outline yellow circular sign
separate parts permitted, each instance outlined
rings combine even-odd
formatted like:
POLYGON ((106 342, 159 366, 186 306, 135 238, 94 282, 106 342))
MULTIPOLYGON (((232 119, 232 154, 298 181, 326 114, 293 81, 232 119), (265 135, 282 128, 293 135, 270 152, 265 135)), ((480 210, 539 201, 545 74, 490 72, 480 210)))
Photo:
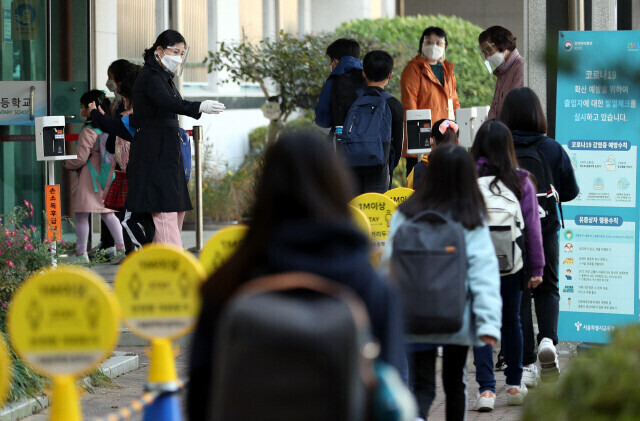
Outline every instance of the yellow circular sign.
POLYGON ((38 371, 48 376, 73 375, 81 375, 92 370, 109 355, 116 344, 119 331, 118 312, 118 304, 103 279, 89 269, 69 266, 54 268, 28 278, 14 295, 8 314, 8 332, 17 353, 38 371))
POLYGON ((371 225, 367 216, 359 209, 353 205, 349 205, 353 220, 358 228, 369 237, 371 237, 371 225))
POLYGON ((406 187, 399 187, 387 191, 383 194, 390 198, 395 202, 397 206, 406 201, 414 192, 414 190, 406 187))
POLYGON ((8 353, 8 348, 4 340, 5 339, 0 338, 0 407, 7 397, 10 390, 12 373, 12 363, 8 353))
POLYGON ((378 193, 367 193, 356 197, 349 203, 361 211, 368 217, 371 227, 371 238, 373 245, 374 251, 381 251, 384 247, 388 235, 391 217, 397 206, 393 200, 388 197, 378 193))
POLYGON ((152 244, 135 253, 123 261, 122 265, 115 277, 114 290, 119 301, 124 323, 138 335, 148 339, 163 338, 171 339, 181 337, 193 328, 201 306, 199 288, 205 277, 205 271, 195 257, 181 249, 173 246, 161 244, 152 244))
POLYGON ((222 229, 212 236, 202 250, 199 257, 200 262, 208 275, 213 274, 228 258, 237 248, 239 244, 246 234, 248 227, 245 225, 237 225, 222 229))

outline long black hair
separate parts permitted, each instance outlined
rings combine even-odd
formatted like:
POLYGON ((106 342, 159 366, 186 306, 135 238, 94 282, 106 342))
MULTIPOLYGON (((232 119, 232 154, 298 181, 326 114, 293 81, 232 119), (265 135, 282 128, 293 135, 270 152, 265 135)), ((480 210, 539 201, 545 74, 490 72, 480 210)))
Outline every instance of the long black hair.
POLYGON ((473 229, 483 225, 487 215, 485 203, 478 186, 474 162, 471 156, 463 147, 452 144, 446 144, 436 147, 429 156, 429 164, 426 169, 423 179, 413 194, 398 208, 403 214, 410 218, 425 210, 432 210, 450 215, 452 219, 459 222, 467 229, 473 229))
POLYGON ((471 154, 476 162, 481 158, 485 158, 488 162, 479 172, 479 176, 496 176, 490 185, 490 189, 498 195, 499 189, 496 184, 498 180, 502 181, 507 188, 512 191, 519 201, 522 197, 521 183, 517 173, 518 163, 510 130, 504 123, 496 120, 488 120, 481 125, 477 133, 471 149, 471 154))
POLYGON ((512 89, 505 98, 499 118, 511 130, 520 130, 535 133, 543 134, 547 132, 548 127, 545 115, 538 97, 533 90, 527 87, 512 89))
POLYGON ((143 57, 145 61, 152 57, 158 46, 160 46, 163 50, 170 46, 180 43, 186 43, 185 38, 178 32, 174 30, 169 29, 162 32, 157 38, 154 44, 149 48, 144 51, 143 57))
POLYGON ((203 294, 219 303, 225 302, 242 283, 251 279, 255 269, 264 263, 265 251, 271 237, 275 231, 290 221, 304 219, 315 221, 351 221, 351 215, 348 204, 353 196, 352 182, 345 163, 335 153, 326 139, 315 133, 304 131, 290 131, 282 134, 276 143, 267 149, 261 174, 258 178, 254 203, 251 212, 248 232, 235 253, 212 276, 203 286, 203 294))

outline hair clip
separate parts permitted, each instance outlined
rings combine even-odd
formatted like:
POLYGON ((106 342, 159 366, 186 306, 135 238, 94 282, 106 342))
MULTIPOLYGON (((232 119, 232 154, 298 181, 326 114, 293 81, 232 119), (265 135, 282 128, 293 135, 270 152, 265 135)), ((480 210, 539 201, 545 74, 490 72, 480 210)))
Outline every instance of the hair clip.
POLYGON ((445 120, 439 125, 439 130, 442 135, 444 135, 447 129, 450 128, 454 130, 457 134, 458 130, 458 125, 453 121, 449 120, 445 120))

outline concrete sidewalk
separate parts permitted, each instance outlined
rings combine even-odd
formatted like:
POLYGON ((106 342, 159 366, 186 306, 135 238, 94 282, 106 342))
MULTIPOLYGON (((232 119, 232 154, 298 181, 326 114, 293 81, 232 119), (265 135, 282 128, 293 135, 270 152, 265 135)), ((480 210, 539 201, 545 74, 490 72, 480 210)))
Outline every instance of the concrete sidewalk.
MULTIPOLYGON (((139 355, 139 362, 140 368, 115 379, 115 384, 120 387, 113 389, 96 389, 95 394, 85 394, 82 398, 82 406, 84 418, 89 421, 92 417, 104 416, 130 404, 134 400, 141 396, 148 372, 148 359, 145 346, 129 346, 133 344, 144 345, 146 341, 138 340, 125 330, 121 336, 121 345, 115 350, 135 353, 139 355)), ((494 412, 482 413, 469 410, 467 414, 467 420, 520 420, 522 407, 509 407, 506 403, 506 389, 503 373, 495 373, 497 382, 497 397, 494 412)), ((431 410, 430 420, 445 420, 445 398, 441 380, 441 365, 442 359, 438 357, 437 366, 437 395, 431 410)), ((467 362, 467 382, 468 408, 472 408, 475 402, 478 386, 475 380, 475 368, 473 364, 473 356, 470 351, 467 362)), ((176 360, 178 374, 181 379, 186 380, 188 364, 189 341, 187 337, 181 343, 185 345, 181 348, 180 353, 176 360)), ((111 285, 119 266, 106 263, 95 265, 91 269, 98 273, 111 285)), ((186 250, 195 246, 195 231, 184 231, 183 236, 183 244, 186 250)), ((46 420, 50 412, 46 409, 38 414, 23 419, 30 421, 46 420)), ((566 367, 573 352, 561 352, 559 357, 561 369, 566 367)), ((205 243, 216 231, 205 231, 204 239, 205 243)), ((570 349, 567 343, 559 344, 559 349, 570 349)), ((142 420, 142 415, 138 414, 129 419, 136 420, 142 420)), ((529 394, 536 394, 536 389, 530 389, 529 394)), ((184 393, 180 396, 184 403, 184 393)))

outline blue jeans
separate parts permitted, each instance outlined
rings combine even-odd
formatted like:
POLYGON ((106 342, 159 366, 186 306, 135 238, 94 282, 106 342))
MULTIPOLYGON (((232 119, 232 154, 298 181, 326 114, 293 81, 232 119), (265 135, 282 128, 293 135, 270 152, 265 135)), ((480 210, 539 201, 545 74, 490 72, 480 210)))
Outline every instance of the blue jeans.
MULTIPOLYGON (((520 308, 524 270, 520 271, 514 274, 501 277, 501 295, 503 303, 501 337, 502 349, 507 367, 505 373, 507 385, 521 385, 523 366, 522 362, 523 354, 523 338, 520 320, 520 308)), ((476 367, 476 380, 479 385, 480 394, 488 390, 495 392, 496 383, 493 371, 493 347, 486 345, 482 347, 474 347, 474 363, 476 367)))

